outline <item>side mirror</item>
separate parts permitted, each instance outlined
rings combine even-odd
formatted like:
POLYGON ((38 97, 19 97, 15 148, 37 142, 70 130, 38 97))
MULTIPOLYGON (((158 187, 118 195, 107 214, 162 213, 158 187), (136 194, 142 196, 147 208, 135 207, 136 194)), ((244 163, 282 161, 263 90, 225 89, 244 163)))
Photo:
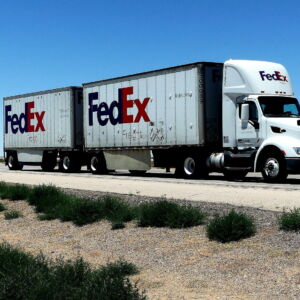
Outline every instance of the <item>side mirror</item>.
POLYGON ((241 107, 241 114, 242 128, 247 128, 247 126, 249 119, 249 104, 242 104, 241 107))

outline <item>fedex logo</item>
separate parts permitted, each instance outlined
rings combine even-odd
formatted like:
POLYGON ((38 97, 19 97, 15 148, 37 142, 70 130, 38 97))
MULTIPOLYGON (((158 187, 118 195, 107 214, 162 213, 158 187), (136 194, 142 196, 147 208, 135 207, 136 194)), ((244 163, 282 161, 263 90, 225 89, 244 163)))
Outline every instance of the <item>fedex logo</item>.
POLYGON ((43 124, 43 120, 45 113, 45 111, 39 112, 34 112, 33 110, 35 106, 34 100, 33 102, 29 102, 25 103, 25 112, 20 114, 19 116, 16 114, 11 114, 12 106, 10 105, 6 105, 5 108, 5 131, 6 135, 8 132, 9 124, 13 134, 17 134, 19 130, 22 135, 25 132, 30 132, 45 131, 44 125, 43 124), (36 120, 36 125, 34 125, 34 120, 36 120))
POLYGON ((274 80, 277 81, 281 81, 288 82, 287 77, 288 76, 281 75, 279 71, 276 71, 272 74, 266 74, 265 71, 259 71, 261 78, 264 81, 266 79, 270 81, 274 80))
POLYGON ((89 105, 89 126, 93 126, 94 117, 94 113, 96 114, 98 123, 102 126, 104 126, 109 122, 113 125, 125 123, 138 123, 142 119, 146 122, 151 121, 146 111, 146 108, 150 98, 146 98, 142 101, 138 99, 133 100, 129 100, 128 96, 133 94, 133 87, 127 87, 125 88, 120 88, 118 91, 118 101, 114 101, 109 105, 105 102, 100 102, 100 104, 94 104, 94 101, 99 99, 99 95, 98 92, 93 93, 89 93, 88 97, 89 105), (135 106, 138 110, 136 116, 129 114, 128 109, 135 106), (118 114, 114 114, 114 110, 117 110, 118 114))

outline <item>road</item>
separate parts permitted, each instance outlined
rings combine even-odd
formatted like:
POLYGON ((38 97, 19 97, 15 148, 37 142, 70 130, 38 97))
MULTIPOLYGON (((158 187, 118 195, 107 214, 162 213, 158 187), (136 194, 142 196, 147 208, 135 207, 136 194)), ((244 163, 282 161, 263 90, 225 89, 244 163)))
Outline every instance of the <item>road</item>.
POLYGON ((213 174, 206 180, 188 180, 175 178, 173 173, 166 173, 164 170, 156 169, 151 170, 143 177, 132 176, 125 171, 107 175, 93 175, 84 170, 79 173, 71 174, 67 174, 56 171, 50 173, 42 172, 40 168, 27 166, 21 171, 9 171, 7 167, 0 163, 0 181, 38 185, 41 184, 52 184, 58 187, 107 192, 112 192, 124 194, 135 194, 154 197, 164 197, 168 199, 185 199, 195 201, 201 201, 221 203, 226 203, 239 206, 246 206, 278 211, 285 209, 290 209, 295 207, 300 208, 300 175, 289 176, 287 183, 277 184, 268 184, 263 182, 259 174, 251 174, 246 177, 244 181, 226 181, 222 175, 213 174))

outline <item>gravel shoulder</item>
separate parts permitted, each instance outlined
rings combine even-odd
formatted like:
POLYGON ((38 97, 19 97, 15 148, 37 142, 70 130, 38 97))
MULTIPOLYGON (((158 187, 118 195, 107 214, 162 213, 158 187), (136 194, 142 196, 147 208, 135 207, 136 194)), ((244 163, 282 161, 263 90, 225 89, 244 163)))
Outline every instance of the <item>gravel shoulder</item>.
MULTIPOLYGON (((242 211, 254 217, 259 231, 254 237, 238 242, 222 244, 208 240, 205 233, 205 225, 187 229, 147 228, 138 228, 134 222, 127 223, 125 229, 112 231, 110 223, 103 221, 81 227, 74 226, 71 222, 49 221, 39 221, 33 208, 23 201, 15 201, 1 200, 8 208, 20 210, 23 214, 22 218, 11 220, 4 220, 4 212, 0 212, 0 240, 19 246, 25 250, 35 254, 42 252, 51 258, 62 257, 72 259, 81 256, 95 267, 122 258, 137 265, 142 271, 131 279, 138 282, 139 289, 145 289, 149 299, 268 299, 300 299, 300 236, 296 233, 287 233, 278 230, 277 221, 277 212, 245 207, 237 207, 227 204, 199 202, 191 202, 174 199, 174 201, 200 207, 211 214, 226 212, 234 207, 237 211, 242 211)), ((104 194, 94 191, 70 190, 65 191, 80 196, 96 198, 104 194)), ((118 195, 126 200, 135 202, 154 201, 158 199, 133 195, 118 195)))

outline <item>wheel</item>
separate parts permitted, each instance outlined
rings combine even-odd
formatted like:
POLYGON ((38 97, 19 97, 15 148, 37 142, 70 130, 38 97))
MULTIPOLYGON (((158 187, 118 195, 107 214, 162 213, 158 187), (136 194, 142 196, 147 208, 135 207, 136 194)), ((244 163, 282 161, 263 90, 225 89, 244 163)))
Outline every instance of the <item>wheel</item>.
POLYGON ((248 173, 248 171, 242 170, 224 170, 223 173, 226 179, 231 180, 241 180, 245 178, 248 173))
POLYGON ((129 170, 130 174, 134 176, 141 176, 145 174, 146 172, 146 170, 129 170))
POLYGON ((57 154, 55 153, 50 153, 52 154, 46 153, 45 153, 43 157, 43 160, 41 166, 42 170, 46 172, 50 172, 53 171, 56 166, 56 158, 57 154))
POLYGON ((188 178, 204 178, 208 176, 208 173, 206 165, 204 160, 202 161, 201 159, 191 155, 192 156, 187 156, 182 160, 180 165, 176 168, 175 175, 178 176, 188 178))
POLYGON ((90 169, 93 174, 106 174, 108 171, 106 167, 106 164, 105 159, 103 154, 98 154, 100 155, 94 154, 96 155, 92 155, 90 161, 90 169))
POLYGON ((23 165, 18 162, 18 159, 16 154, 9 154, 7 161, 8 166, 9 170, 22 170, 23 166, 23 165))
POLYGON ((284 181, 287 177, 288 173, 287 175, 286 164, 284 158, 281 154, 274 152, 264 156, 262 162, 262 175, 265 181, 268 182, 277 182, 284 181))
POLYGON ((64 154, 61 159, 59 166, 60 170, 67 173, 80 171, 81 167, 80 159, 75 155, 70 153, 68 154, 64 154))

